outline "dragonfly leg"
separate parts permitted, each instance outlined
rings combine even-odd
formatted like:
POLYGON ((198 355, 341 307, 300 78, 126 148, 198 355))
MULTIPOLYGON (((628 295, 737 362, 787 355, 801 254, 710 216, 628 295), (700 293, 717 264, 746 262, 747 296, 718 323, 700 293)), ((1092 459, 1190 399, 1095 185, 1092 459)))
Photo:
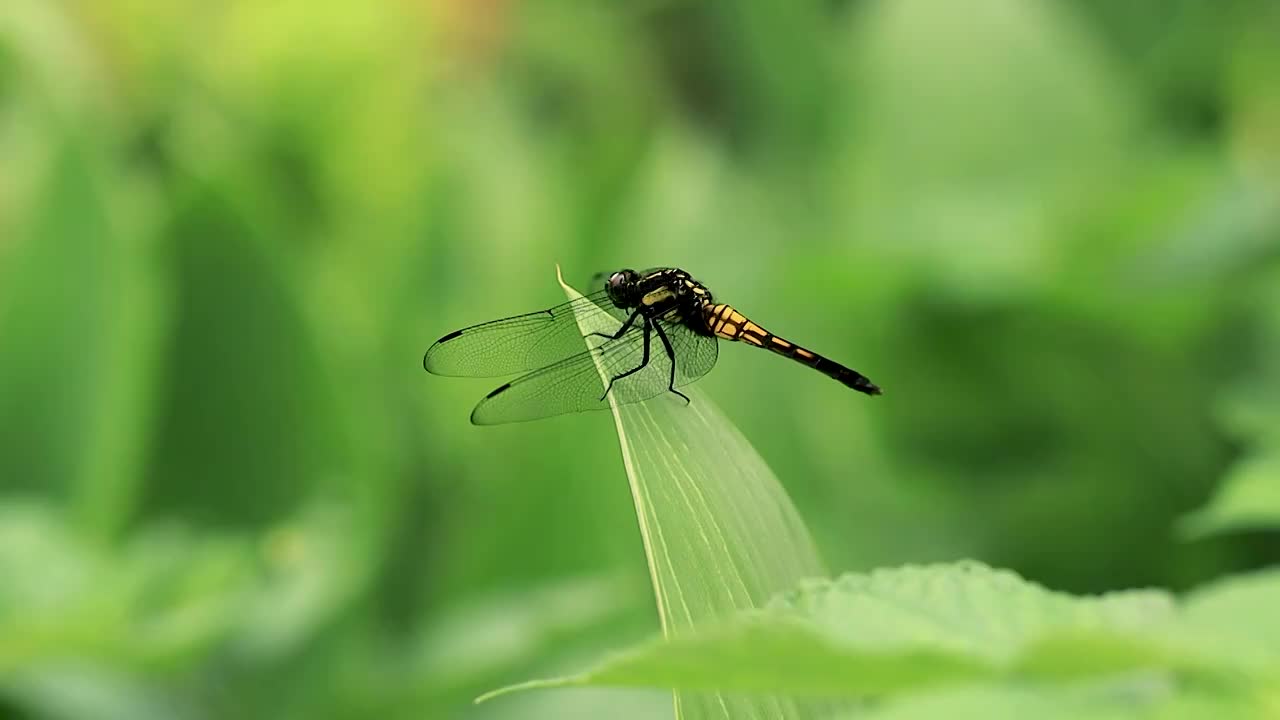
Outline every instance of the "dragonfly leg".
POLYGON ((639 309, 636 309, 615 334, 611 335, 599 332, 594 332, 588 333, 587 337, 596 336, 611 340, 615 340, 619 338, 628 331, 636 319, 641 314, 639 309))
POLYGON ((646 318, 644 322, 643 341, 643 355, 640 365, 632 369, 611 378, 607 387, 600 399, 602 402, 608 394, 615 382, 639 371, 648 365, 650 358, 650 351, 651 329, 654 325, 646 318))
POLYGON ((676 357, 671 343, 666 334, 659 325, 655 323, 654 327, 659 337, 663 344, 671 364, 669 384, 669 391, 684 399, 687 405, 691 402, 690 398, 674 388, 676 364, 676 357))

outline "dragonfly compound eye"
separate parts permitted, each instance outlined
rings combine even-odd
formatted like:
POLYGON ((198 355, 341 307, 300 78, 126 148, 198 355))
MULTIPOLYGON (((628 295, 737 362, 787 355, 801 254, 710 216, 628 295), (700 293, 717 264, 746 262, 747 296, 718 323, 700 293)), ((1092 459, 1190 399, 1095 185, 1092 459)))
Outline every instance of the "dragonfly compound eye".
POLYGON ((632 298, 634 286, 638 276, 633 270, 625 269, 613 273, 609 278, 607 285, 608 295, 615 305, 624 308, 634 305, 632 298))

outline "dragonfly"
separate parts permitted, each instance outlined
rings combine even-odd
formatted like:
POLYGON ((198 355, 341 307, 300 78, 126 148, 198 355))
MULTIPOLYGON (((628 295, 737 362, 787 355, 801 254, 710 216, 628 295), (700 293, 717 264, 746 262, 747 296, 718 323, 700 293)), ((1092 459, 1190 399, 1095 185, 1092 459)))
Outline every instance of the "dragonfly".
POLYGON ((472 424, 491 425, 539 419, 568 413, 605 409, 612 403, 629 405, 670 392, 688 404, 690 398, 678 389, 703 377, 717 362, 720 340, 739 342, 772 351, 814 369, 860 393, 879 396, 881 389, 860 373, 762 328, 730 305, 716 302, 708 288, 682 269, 665 267, 638 272, 629 268, 598 276, 595 292, 546 309, 483 323, 445 334, 426 351, 422 363, 427 372, 443 376, 494 377, 521 374, 487 394, 471 412, 472 424), (613 333, 584 332, 577 323, 580 313, 602 310, 621 323, 613 333))

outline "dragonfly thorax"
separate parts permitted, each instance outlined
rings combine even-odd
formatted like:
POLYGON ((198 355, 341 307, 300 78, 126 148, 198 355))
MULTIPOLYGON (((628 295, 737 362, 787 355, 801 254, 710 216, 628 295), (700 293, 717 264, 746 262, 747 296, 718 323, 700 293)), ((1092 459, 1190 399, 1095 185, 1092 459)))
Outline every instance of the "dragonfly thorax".
POLYGON ((611 274, 606 284, 606 291, 611 301, 620 308, 630 310, 640 310, 650 315, 681 309, 699 309, 701 305, 711 302, 711 294, 703 285, 681 270, 673 268, 661 268, 639 273, 629 269, 620 270, 611 274))
POLYGON ((647 271, 640 276, 631 295, 636 304, 628 308, 651 318, 661 318, 668 322, 687 323, 696 331, 703 333, 702 308, 712 300, 710 292, 686 272, 675 268, 663 268, 647 271))

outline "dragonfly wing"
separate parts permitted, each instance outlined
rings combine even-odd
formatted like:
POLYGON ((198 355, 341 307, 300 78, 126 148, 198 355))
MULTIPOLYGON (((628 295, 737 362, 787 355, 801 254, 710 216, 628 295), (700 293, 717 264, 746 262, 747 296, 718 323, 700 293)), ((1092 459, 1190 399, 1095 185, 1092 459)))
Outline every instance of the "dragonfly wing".
POLYGON ((583 297, 545 310, 479 324, 445 335, 428 349, 423 360, 424 369, 434 374, 449 376, 491 377, 511 374, 543 367, 584 351, 586 346, 575 315, 583 309, 611 307, 614 314, 623 312, 610 301, 604 289, 583 297))
MULTIPOLYGON (((648 359, 645 363, 645 333, 642 323, 638 322, 618 339, 606 341, 598 347, 527 374, 493 391, 477 405, 470 418, 476 425, 489 425, 538 419, 573 412, 608 409, 610 397, 605 397, 606 378, 617 378, 609 390, 609 396, 619 404, 636 403, 667 392, 671 378, 671 361, 656 330, 650 330, 648 359)), ((688 384, 703 375, 715 364, 717 349, 715 338, 700 336, 681 324, 657 320, 671 341, 676 358, 676 385, 688 384)))
POLYGON ((656 322, 661 324, 672 344, 676 359, 675 386, 681 386, 689 384, 699 379, 712 369, 718 358, 718 343, 715 336, 696 333, 683 323, 660 319, 656 322))

